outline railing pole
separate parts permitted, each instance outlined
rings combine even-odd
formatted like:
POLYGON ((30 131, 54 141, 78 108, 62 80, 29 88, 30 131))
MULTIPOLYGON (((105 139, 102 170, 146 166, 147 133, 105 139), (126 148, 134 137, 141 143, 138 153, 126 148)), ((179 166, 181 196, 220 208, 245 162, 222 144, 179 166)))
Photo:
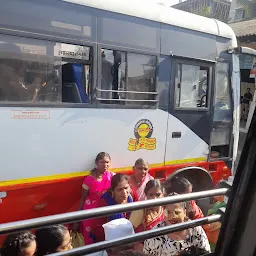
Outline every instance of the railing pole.
POLYGON ((98 208, 87 210, 66 213, 43 217, 31 219, 2 224, 0 224, 0 235, 28 230, 40 228, 56 224, 77 222, 83 220, 87 219, 94 218, 111 215, 115 213, 126 212, 153 207, 182 202, 219 195, 225 195, 229 190, 225 188, 217 189, 192 193, 188 194, 179 195, 157 199, 143 201, 126 204, 110 206, 98 208))
POLYGON ((131 236, 128 236, 117 239, 93 244, 73 249, 69 251, 61 252, 48 255, 51 256, 78 256, 85 255, 96 252, 102 251, 113 247, 125 245, 140 241, 143 241, 150 238, 164 235, 189 228, 206 224, 218 221, 221 219, 221 215, 217 214, 199 219, 172 225, 159 228, 148 231, 141 232, 131 236))

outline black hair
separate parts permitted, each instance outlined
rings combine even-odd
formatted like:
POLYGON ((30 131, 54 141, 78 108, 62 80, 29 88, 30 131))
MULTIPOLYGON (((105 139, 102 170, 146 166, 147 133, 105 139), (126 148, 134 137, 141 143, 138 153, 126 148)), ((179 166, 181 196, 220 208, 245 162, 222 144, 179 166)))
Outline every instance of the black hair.
MULTIPOLYGON (((95 164, 99 163, 98 162, 106 157, 109 158, 110 162, 111 160, 111 159, 110 155, 106 152, 101 152, 99 153, 98 153, 95 159, 95 164)), ((94 172, 98 169, 95 168, 94 167, 91 171, 92 174, 94 172)))
MULTIPOLYGON (((187 207, 186 208, 186 203, 184 202, 180 202, 178 203, 181 207, 181 209, 182 207, 185 211, 187 207)), ((179 195, 178 193, 173 192, 169 194, 168 195, 168 196, 172 196, 179 195)))
POLYGON ((192 185, 187 179, 182 177, 177 177, 178 176, 174 177, 169 177, 165 180, 164 184, 166 191, 167 194, 173 193, 174 192, 180 194, 184 193, 192 185))
POLYGON ((32 241, 35 241, 36 239, 35 235, 30 232, 21 232, 19 233, 11 234, 7 236, 0 251, 1 256, 18 256, 24 249, 28 248, 32 241))
POLYGON ((128 182, 128 177, 125 175, 121 173, 119 173, 117 174, 112 177, 111 184, 111 190, 114 191, 114 190, 118 185, 119 183, 125 180, 128 182))
POLYGON ((111 159, 110 155, 106 152, 101 152, 96 156, 95 161, 95 163, 99 163, 98 162, 106 157, 109 158, 110 161, 111 159))
POLYGON ((60 225, 54 225, 50 227, 43 228, 36 231, 37 247, 37 256, 41 256, 56 252, 57 248, 63 243, 64 237, 67 234, 65 233, 69 230, 64 225, 58 224, 60 225))
POLYGON ((149 254, 146 254, 142 252, 133 250, 125 250, 127 251, 122 251, 118 254, 121 256, 149 256, 149 254))
POLYGON ((164 193, 165 193, 165 189, 163 185, 160 180, 156 179, 154 179, 149 181, 148 181, 144 190, 144 193, 147 194, 150 189, 155 188, 159 189, 160 190, 164 193))
POLYGON ((149 163, 143 159, 141 158, 140 158, 136 160, 134 166, 139 165, 143 164, 142 165, 144 164, 148 166, 149 168, 149 163))
POLYGON ((209 252, 202 248, 200 248, 196 246, 193 246, 189 247, 185 249, 179 253, 179 256, 196 256, 205 255, 209 253, 209 252))

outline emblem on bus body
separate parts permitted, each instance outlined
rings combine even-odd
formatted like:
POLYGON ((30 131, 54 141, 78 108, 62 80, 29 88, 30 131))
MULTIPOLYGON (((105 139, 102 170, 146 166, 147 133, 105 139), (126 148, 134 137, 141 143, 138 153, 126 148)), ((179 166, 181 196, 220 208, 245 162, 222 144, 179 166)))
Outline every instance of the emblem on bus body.
POLYGON ((156 138, 153 138, 151 137, 153 133, 153 126, 150 120, 146 119, 140 119, 136 124, 134 128, 134 134, 135 138, 130 138, 128 144, 128 150, 131 151, 136 151, 142 149, 148 150, 152 150, 156 149, 156 138))

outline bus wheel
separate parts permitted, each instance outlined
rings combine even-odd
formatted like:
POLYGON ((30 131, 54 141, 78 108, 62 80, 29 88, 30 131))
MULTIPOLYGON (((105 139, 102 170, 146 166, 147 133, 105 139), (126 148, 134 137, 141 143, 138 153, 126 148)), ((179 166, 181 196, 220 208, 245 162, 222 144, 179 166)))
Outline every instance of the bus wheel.
MULTIPOLYGON (((212 178, 207 170, 203 168, 199 167, 191 166, 192 167, 187 167, 176 170, 175 172, 169 175, 166 179, 166 181, 170 180, 174 177, 181 177, 185 178, 190 181, 193 186, 193 192, 197 192, 207 190, 213 189, 214 188, 214 184, 212 178)), ((196 200, 197 205, 200 207, 206 217, 208 211, 212 206, 212 198, 206 198, 204 199, 200 199, 196 200)))

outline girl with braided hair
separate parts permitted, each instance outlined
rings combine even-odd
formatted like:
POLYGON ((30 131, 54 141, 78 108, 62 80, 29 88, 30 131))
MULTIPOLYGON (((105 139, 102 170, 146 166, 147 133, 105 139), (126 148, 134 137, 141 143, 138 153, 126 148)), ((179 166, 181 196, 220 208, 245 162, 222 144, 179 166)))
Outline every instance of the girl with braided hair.
POLYGON ((30 232, 20 232, 22 233, 17 233, 8 235, 4 242, 3 246, 0 250, 0 255, 3 256, 31 256, 35 255, 36 249, 36 239, 35 235, 30 232))

